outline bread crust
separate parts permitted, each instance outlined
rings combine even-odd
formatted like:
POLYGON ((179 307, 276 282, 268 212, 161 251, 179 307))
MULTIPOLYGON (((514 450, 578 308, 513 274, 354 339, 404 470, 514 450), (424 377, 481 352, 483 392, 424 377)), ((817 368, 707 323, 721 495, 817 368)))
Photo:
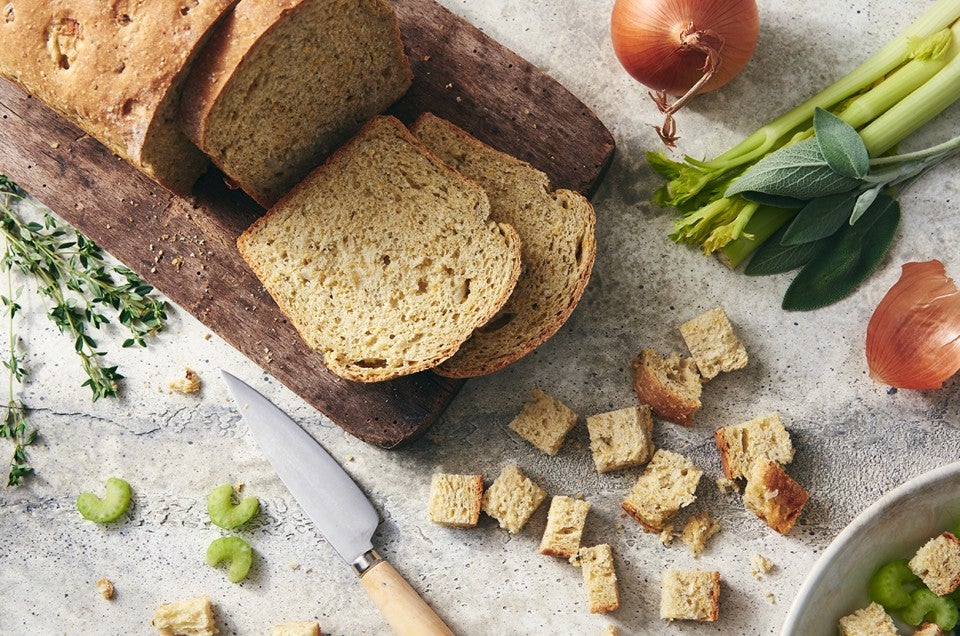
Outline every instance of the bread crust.
MULTIPOLYGON (((483 325, 464 345, 459 352, 433 370, 439 375, 452 378, 468 378, 494 373, 518 361, 552 337, 569 318, 582 296, 590 279, 596 254, 595 228, 596 224, 595 212, 588 199, 575 191, 560 189, 551 192, 547 176, 526 162, 491 147, 450 122, 431 113, 423 113, 410 128, 417 137, 422 137, 424 130, 432 126, 440 127, 447 134, 455 138, 458 144, 495 161, 507 169, 525 171, 527 179, 542 182, 545 189, 544 195, 552 197, 554 201, 564 200, 563 207, 576 210, 582 216, 581 239, 576 249, 580 250, 580 256, 576 265, 576 278, 564 290, 563 302, 544 312, 546 319, 538 324, 529 326, 521 341, 507 343, 508 348, 502 348, 503 339, 497 337, 497 330, 486 331, 491 325, 483 325), (496 356, 486 353, 488 349, 496 349, 496 356)), ((526 289, 525 277, 522 273, 512 295, 503 308, 506 314, 521 315, 525 308, 513 307, 513 302, 521 299, 526 289)), ((534 242, 521 235, 520 240, 524 249, 532 249, 534 242)), ((510 218, 499 218, 494 209, 491 216, 495 221, 510 223, 510 218)), ((524 258, 525 271, 531 266, 529 258, 524 258)), ((549 299, 538 299, 543 302, 549 299)))
POLYGON ((175 2, 119 0, 115 2, 70 2, 66 0, 20 0, 12 6, 11 19, 0 22, 0 74, 14 81, 110 149, 171 190, 185 195, 207 164, 205 158, 182 134, 173 121, 183 78, 216 22, 236 0, 206 0, 187 10, 175 2), (176 147, 166 151, 167 143, 176 147))
MULTIPOLYGON (((259 232, 297 196, 312 185, 313 181, 324 176, 338 160, 349 155, 371 129, 383 125, 390 126, 409 143, 422 149, 420 144, 400 121, 391 116, 380 116, 370 119, 353 138, 343 145, 323 164, 313 171, 237 238, 237 246, 241 255, 261 281, 266 279, 268 272, 256 258, 249 246, 259 232)), ((464 340, 470 336, 467 332, 460 341, 452 342, 428 360, 411 361, 402 368, 393 370, 372 368, 339 363, 334 352, 324 352, 325 363, 332 372, 346 379, 361 382, 379 382, 430 369, 454 354, 464 340)), ((500 294, 489 303, 486 312, 478 312, 474 319, 474 328, 488 321, 506 302, 520 273, 520 247, 519 238, 513 228, 504 224, 495 224, 509 251, 510 270, 504 280, 500 294)), ((448 167, 432 155, 424 151, 424 155, 438 169, 454 180, 462 183, 464 188, 481 190, 479 186, 448 167)), ((292 319, 285 309, 283 303, 278 301, 280 308, 292 319)))
POLYGON ((770 527, 781 534, 787 534, 792 529, 809 498, 809 493, 798 483, 786 473, 778 463, 768 460, 757 460, 751 471, 744 497, 745 504, 770 527), (762 493, 758 496, 763 501, 752 501, 747 492, 752 490, 750 481, 759 478, 762 482, 762 492, 776 494, 768 498, 762 493))
POLYGON ((656 371, 654 357, 660 358, 652 349, 643 349, 633 360, 631 365, 634 389, 641 403, 650 405, 655 413, 663 419, 688 427, 693 425, 694 414, 701 408, 701 401, 688 399, 678 394, 662 382, 656 371))

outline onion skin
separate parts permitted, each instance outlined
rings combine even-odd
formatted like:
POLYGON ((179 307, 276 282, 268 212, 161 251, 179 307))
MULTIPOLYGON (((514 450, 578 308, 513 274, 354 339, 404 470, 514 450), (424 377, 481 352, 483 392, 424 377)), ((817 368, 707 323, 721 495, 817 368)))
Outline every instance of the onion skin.
POLYGON ((944 265, 938 259, 925 262, 913 262, 903 265, 901 277, 880 302, 867 326, 866 355, 871 377, 878 382, 898 388, 923 390, 939 388, 960 369, 960 292, 952 279, 947 276, 944 265))
POLYGON ((684 95, 703 76, 706 57, 704 53, 683 45, 683 32, 712 33, 719 41, 720 60, 715 74, 697 92, 708 92, 723 86, 743 69, 753 53, 759 32, 759 15, 755 0, 616 0, 611 17, 611 37, 616 55, 629 74, 649 88, 676 96, 684 95))

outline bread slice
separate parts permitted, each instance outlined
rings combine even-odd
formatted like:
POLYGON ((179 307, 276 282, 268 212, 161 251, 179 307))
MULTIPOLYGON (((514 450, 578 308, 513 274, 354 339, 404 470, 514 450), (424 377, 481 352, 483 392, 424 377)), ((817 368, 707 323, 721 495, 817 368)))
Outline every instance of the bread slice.
POLYGON ((109 2, 77 2, 26 0, 7 4, 0 25, 0 75, 15 81, 32 95, 60 113, 111 150, 171 190, 185 195, 208 164, 207 158, 182 134, 176 118, 184 78, 213 25, 236 0, 212 0, 185 2, 117 0, 109 2))
POLYGON ((534 389, 531 400, 525 403, 520 413, 508 426, 523 437, 540 451, 552 456, 558 452, 566 435, 577 422, 577 414, 564 404, 539 389, 534 389))
POLYGON ((603 473, 641 465, 649 461, 652 457, 655 450, 652 435, 653 422, 648 404, 637 407, 631 407, 588 417, 587 422, 593 459, 598 472, 603 473))
POLYGON ((680 332, 696 363, 702 377, 705 381, 713 378, 721 372, 727 372, 744 368, 748 362, 748 355, 742 342, 735 332, 725 312, 722 307, 717 307, 681 325, 680 332))
POLYGON ((729 479, 745 478, 750 468, 757 459, 768 459, 785 466, 793 460, 794 450, 789 434, 783 424, 778 412, 772 412, 741 424, 728 426, 717 429, 714 434, 715 444, 720 453, 724 474, 729 479))
POLYGON ((510 226, 490 221, 487 197, 480 187, 451 170, 425 151, 397 119, 379 116, 239 237, 237 248, 309 346, 323 353, 328 369, 345 378, 365 382, 381 381, 431 368, 451 356, 476 328, 490 319, 508 299, 520 270, 519 238, 510 226))
POLYGON ((582 568, 584 582, 587 592, 591 613, 607 613, 619 609, 620 604, 618 583, 611 545, 601 544, 596 546, 580 548, 575 556, 570 559, 571 563, 577 567, 582 568))
POLYGON ((874 602, 868 606, 840 619, 838 627, 840 636, 897 636, 899 633, 893 620, 885 611, 883 607, 874 602))
POLYGON ((782 534, 787 534, 792 528, 809 498, 809 493, 784 471, 778 463, 761 458, 754 463, 748 474, 747 484, 744 490, 743 499, 745 507, 755 513, 772 528, 782 534))
POLYGON ((661 587, 661 596, 660 615, 662 619, 675 620, 716 621, 719 617, 720 574, 716 571, 670 569, 664 572, 661 587))
POLYGON ((686 426, 692 426, 694 416, 701 406, 701 380, 694 361, 689 358, 682 358, 679 353, 674 353, 665 359, 652 349, 643 349, 632 362, 632 369, 634 389, 641 403, 650 405, 654 412, 664 419, 686 426))
POLYGON ((580 548, 580 543, 583 530, 590 507, 590 502, 561 495, 552 498, 548 513, 547 522, 541 541, 539 550, 541 554, 562 557, 568 559, 574 556, 580 548))
POLYGON ((641 524, 647 531, 661 533, 667 526, 667 522, 674 517, 681 508, 689 505, 696 499, 695 492, 702 474, 690 460, 677 453, 659 448, 638 479, 632 490, 622 503, 623 509, 641 524))
POLYGON ((241 0, 217 28, 187 82, 180 110, 184 132, 238 185, 266 208, 273 204, 370 118, 384 110, 406 92, 412 79, 392 7, 384 0, 355 0, 349 3, 326 0, 241 0))
POLYGON ((960 586, 960 539, 950 532, 943 532, 942 534, 930 540, 916 552, 908 564, 911 571, 919 577, 928 588, 938 596, 942 596, 951 593, 960 586))
POLYGON ((432 477, 428 511, 428 515, 431 522, 452 527, 463 528, 473 527, 477 524, 482 503, 483 485, 482 475, 465 475, 436 473, 432 477))
POLYGON ((578 193, 567 190, 551 190, 548 177, 525 162, 493 149, 452 124, 431 114, 424 114, 412 127, 414 134, 435 154, 450 166, 481 185, 487 192, 491 205, 491 219, 514 227, 520 235, 523 269, 512 296, 493 320, 476 331, 454 356, 439 366, 435 372, 445 376, 463 378, 493 373, 520 359, 555 334, 571 314, 581 297, 590 276, 596 251, 594 210, 588 200, 578 193))
POLYGON ((534 512, 548 495, 542 488, 531 480, 515 465, 507 465, 502 469, 501 473, 483 495, 482 510, 490 516, 498 520, 500 526, 512 534, 520 532, 534 512))

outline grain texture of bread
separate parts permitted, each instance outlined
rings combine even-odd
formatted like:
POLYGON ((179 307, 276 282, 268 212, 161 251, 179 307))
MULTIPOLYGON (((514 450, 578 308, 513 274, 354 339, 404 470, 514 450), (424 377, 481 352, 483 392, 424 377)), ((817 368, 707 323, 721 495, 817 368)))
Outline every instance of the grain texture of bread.
POLYGON ((899 633, 891 617, 884 611, 883 607, 874 602, 868 606, 840 619, 838 627, 840 636, 898 636, 899 633))
POLYGON ((65 0, 17 0, 6 4, 0 24, 0 75, 9 78, 155 180, 178 193, 187 194, 209 161, 183 134, 176 120, 182 85, 190 65, 216 22, 236 0, 192 0, 185 2, 118 0, 111 2, 69 2, 65 0))
POLYGON ((681 325, 680 332, 697 366, 704 381, 714 378, 721 372, 727 372, 744 368, 748 362, 748 355, 742 342, 735 332, 725 312, 722 307, 717 307, 681 325))
POLYGON ((652 435, 653 422, 649 405, 637 406, 587 417, 587 422, 593 459, 598 472, 603 473, 643 465, 651 459, 655 451, 652 435))
POLYGON ((472 527, 477 524, 482 503, 483 487, 483 475, 465 475, 436 473, 432 477, 428 511, 428 515, 431 522, 452 527, 465 528, 472 527))
POLYGON ((273 204, 373 116, 382 112, 408 89, 413 77, 404 54, 393 8, 384 0, 241 0, 212 33, 211 39, 187 80, 180 111, 184 132, 238 185, 266 208, 273 204))
POLYGON ((917 575, 930 590, 939 596, 943 596, 952 592, 960 586, 960 539, 950 532, 943 532, 942 534, 931 539, 919 549, 909 562, 909 567, 912 572, 917 575))
POLYGON ((215 626, 211 602, 208 596, 198 596, 192 598, 160 605, 156 608, 152 623, 161 636, 212 636, 220 631, 215 626))
POLYGON ((483 495, 482 508, 484 512, 498 521, 500 526, 512 534, 520 532, 534 512, 547 496, 546 492, 529 478, 515 465, 507 465, 502 469, 501 473, 483 495))
POLYGON ((546 526, 541 541, 539 550, 541 554, 561 557, 569 559, 578 552, 583 530, 590 507, 590 502, 561 495, 552 498, 548 514, 546 526))
POLYGON ((762 459, 756 461, 748 474, 747 483, 742 497, 745 507, 755 513, 773 529, 782 534, 787 534, 792 528, 809 498, 809 493, 784 471, 777 462, 762 459))
POLYGON ((375 117, 359 133, 238 238, 238 250, 309 346, 322 353, 329 370, 347 379, 365 382, 381 381, 428 369, 449 358, 477 327, 488 321, 507 300, 520 271, 519 238, 510 226, 489 220, 489 204, 484 191, 428 154, 400 122, 391 117, 375 117))
POLYGON ((569 561, 574 565, 582 569, 584 583, 587 593, 591 613, 607 613, 619 609, 620 604, 618 580, 611 546, 607 544, 601 544, 596 546, 580 548, 576 554, 569 561))
POLYGON ((452 124, 431 114, 424 114, 412 127, 414 134, 435 154, 450 166, 481 185, 490 198, 492 219, 515 227, 521 239, 522 270, 513 294, 496 317, 476 331, 455 355, 435 369, 441 375, 464 378, 492 373, 520 359, 555 334, 569 317, 580 299, 590 276, 596 252, 594 211, 588 200, 578 193, 568 190, 552 190, 547 176, 527 163, 489 147, 452 124))
POLYGON ((552 456, 558 452, 566 435, 577 422, 577 414, 561 402, 539 389, 534 389, 531 400, 525 403, 517 417, 508 426, 540 451, 552 456))
POLYGON ((661 587, 661 596, 660 615, 662 619, 675 620, 716 621, 719 617, 720 574, 716 571, 670 569, 664 572, 661 587))
POLYGON ((623 509, 641 524, 647 531, 661 533, 667 526, 667 522, 683 507, 690 505, 696 499, 695 492, 702 473, 690 460, 677 453, 659 448, 638 479, 632 490, 622 503, 623 509))
POLYGON ((692 426, 694 416, 701 406, 700 397, 702 388, 701 379, 694 361, 690 358, 682 358, 679 353, 674 353, 665 359, 653 349, 643 349, 632 361, 633 386, 640 402, 649 405, 658 416, 669 421, 686 426, 692 426))
POLYGON ((778 412, 774 412, 753 419, 745 423, 723 427, 714 432, 715 444, 720 453, 724 474, 729 479, 745 478, 753 463, 759 459, 766 459, 785 465, 793 461, 794 451, 789 434, 783 424, 778 412))

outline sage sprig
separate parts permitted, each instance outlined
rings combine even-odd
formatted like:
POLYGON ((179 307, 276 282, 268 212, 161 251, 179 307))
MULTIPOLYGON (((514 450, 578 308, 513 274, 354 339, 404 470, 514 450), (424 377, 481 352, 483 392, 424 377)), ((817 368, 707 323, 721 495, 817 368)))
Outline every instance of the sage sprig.
POLYGON ((916 177, 940 162, 960 152, 960 137, 922 151, 870 159, 865 143, 853 127, 828 111, 817 109, 813 119, 815 136, 794 143, 768 155, 746 170, 726 191, 726 196, 740 195, 774 207, 800 207, 790 224, 762 244, 745 270, 749 275, 767 275, 802 268, 783 299, 783 309, 808 310, 832 304, 851 294, 880 264, 890 247, 900 218, 899 205, 890 194, 896 186, 916 177))
POLYGON ((105 364, 106 352, 101 350, 92 335, 114 319, 128 332, 122 347, 146 346, 148 337, 162 330, 167 316, 164 302, 153 295, 153 288, 130 269, 108 261, 99 247, 80 232, 64 225, 49 213, 33 210, 41 220, 26 220, 18 214, 14 204, 33 205, 31 200, 7 177, 0 175, 0 234, 6 242, 0 264, 6 270, 8 278, 7 295, 0 297, 9 317, 9 357, 3 362, 9 372, 9 398, 5 413, 0 420, 0 436, 14 440, 14 451, 8 482, 12 486, 32 471, 27 460, 25 447, 36 439, 37 433, 26 422, 26 407, 16 396, 15 384, 22 382, 27 372, 18 353, 14 318, 20 308, 12 283, 12 272, 18 272, 33 284, 34 289, 48 304, 47 316, 61 332, 68 334, 87 377, 81 386, 90 387, 93 400, 117 395, 119 381, 123 379, 117 367, 105 364))

